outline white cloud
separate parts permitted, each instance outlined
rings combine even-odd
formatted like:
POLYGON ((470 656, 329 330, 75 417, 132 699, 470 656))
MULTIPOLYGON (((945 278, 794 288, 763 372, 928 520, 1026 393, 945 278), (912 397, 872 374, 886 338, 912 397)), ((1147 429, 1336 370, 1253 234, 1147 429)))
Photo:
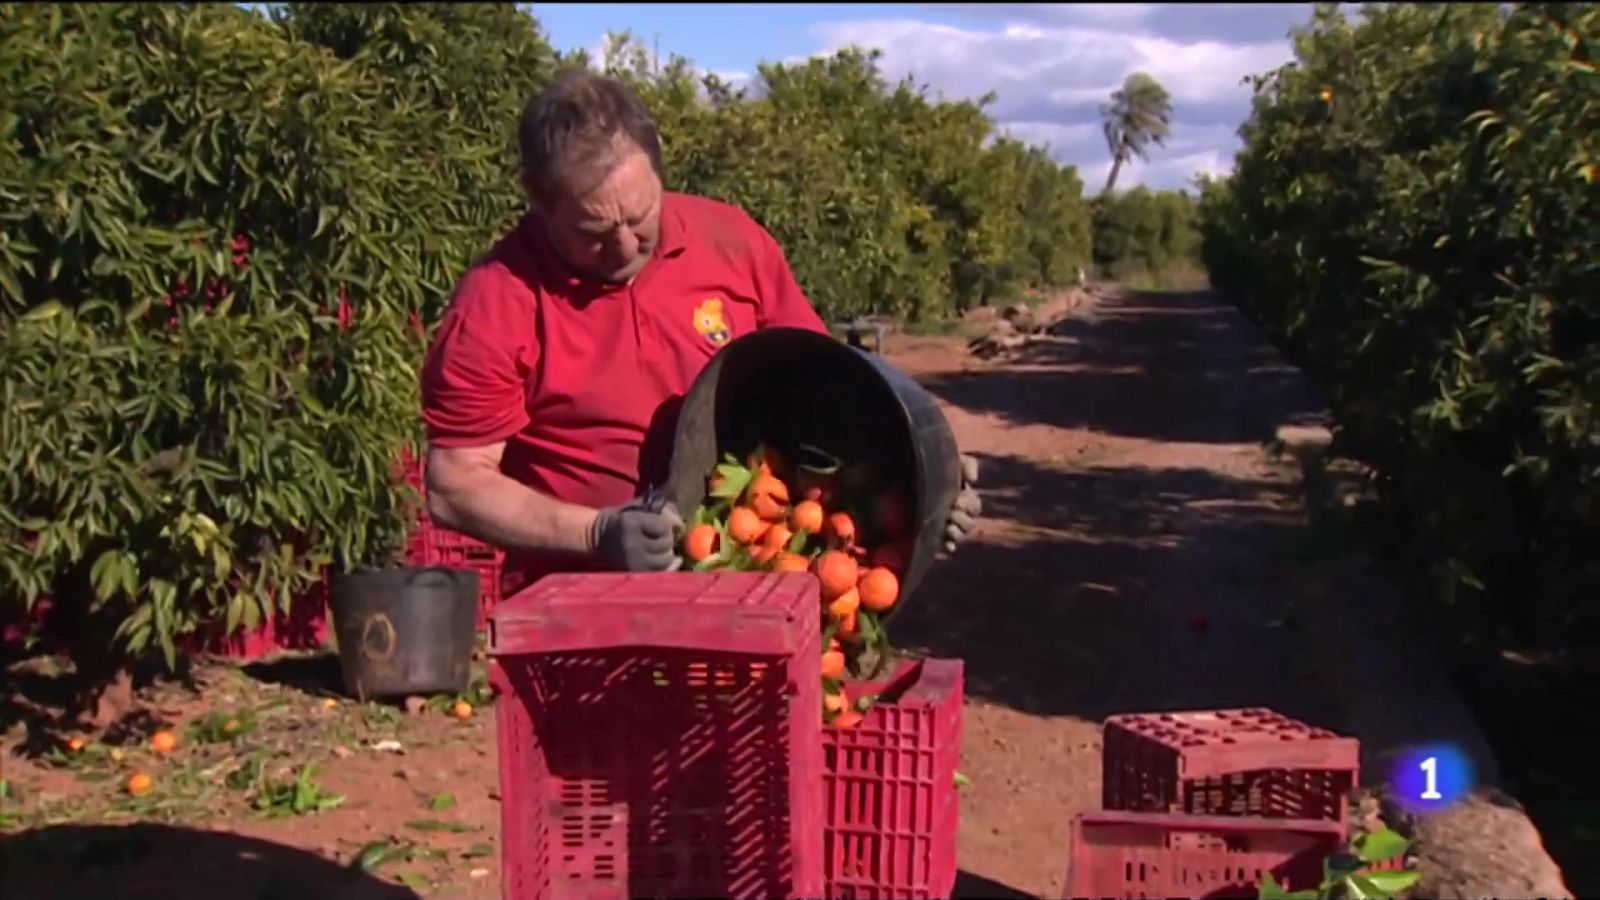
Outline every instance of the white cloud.
POLYGON ((974 99, 992 90, 999 98, 990 111, 1005 131, 1033 143, 1048 143, 1058 160, 1078 166, 1090 190, 1098 190, 1110 166, 1100 127, 1099 109, 1130 72, 1144 70, 1168 89, 1174 106, 1172 133, 1164 147, 1150 147, 1149 160, 1124 167, 1118 186, 1182 187, 1200 173, 1220 174, 1230 170, 1237 145, 1236 129, 1249 113, 1250 91, 1243 78, 1274 69, 1293 58, 1286 31, 1309 18, 1309 4, 954 5, 944 4, 941 9, 958 9, 974 20, 969 27, 905 18, 824 22, 813 27, 824 55, 852 45, 882 49, 881 68, 891 81, 909 74, 938 94, 954 99, 974 99))

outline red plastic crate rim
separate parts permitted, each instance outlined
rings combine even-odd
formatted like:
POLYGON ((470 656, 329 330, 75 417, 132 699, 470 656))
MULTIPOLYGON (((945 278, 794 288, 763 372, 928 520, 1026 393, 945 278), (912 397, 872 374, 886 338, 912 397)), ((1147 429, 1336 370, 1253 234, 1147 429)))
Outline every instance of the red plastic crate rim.
POLYGON ((1072 822, 1068 866, 1064 894, 1072 898, 1144 898, 1148 897, 1255 898, 1263 875, 1268 873, 1289 890, 1313 888, 1321 881, 1323 861, 1343 846, 1341 825, 1332 821, 1114 811, 1081 812, 1072 822))
POLYGON ((818 591, 814 577, 805 573, 675 573, 581 573, 548 575, 502 602, 489 619, 488 652, 499 655, 569 652, 626 647, 671 648, 725 648, 730 652, 789 657, 800 648, 798 620, 815 620, 815 610, 770 601, 804 583, 813 597, 818 591), (660 615, 663 606, 673 606, 673 615, 660 615))

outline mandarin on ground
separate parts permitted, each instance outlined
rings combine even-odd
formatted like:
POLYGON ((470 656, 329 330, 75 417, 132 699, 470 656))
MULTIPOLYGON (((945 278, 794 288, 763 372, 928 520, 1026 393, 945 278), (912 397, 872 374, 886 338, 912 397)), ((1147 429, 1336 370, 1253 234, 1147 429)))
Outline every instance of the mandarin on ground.
POLYGON ((150 743, 151 749, 158 753, 164 754, 169 753, 176 748, 178 742, 176 737, 171 731, 158 731, 151 736, 150 743))
POLYGON ((451 713, 455 718, 463 720, 470 718, 473 713, 473 708, 471 704, 463 700, 455 702, 451 709, 451 713))
POLYGON ((862 606, 870 611, 881 612, 891 608, 899 597, 899 582, 894 573, 885 567, 874 567, 864 573, 858 586, 862 606))
POLYGON ((126 780, 124 786, 128 794, 135 796, 140 796, 150 791, 153 785, 153 778, 148 774, 142 771, 131 774, 126 780))
POLYGON ((748 507, 736 507, 730 512, 727 525, 729 537, 742 544, 750 544, 759 539, 766 530, 767 525, 756 512, 748 507))
POLYGON ((818 556, 814 567, 814 571, 822 585, 823 596, 828 599, 833 599, 854 588, 858 573, 858 564, 851 556, 841 551, 829 550, 818 556))
POLYGON ((805 531, 811 534, 820 533, 824 527, 825 513, 823 506, 815 500, 807 498, 794 506, 791 512, 790 523, 795 531, 805 531))
POLYGON ((69 752, 76 753, 82 751, 86 745, 85 739, 79 736, 73 736, 65 743, 69 752))
POLYGON ((685 538, 685 552, 691 561, 698 562, 705 560, 715 554, 720 536, 716 528, 709 524, 701 524, 693 527, 689 530, 685 538))

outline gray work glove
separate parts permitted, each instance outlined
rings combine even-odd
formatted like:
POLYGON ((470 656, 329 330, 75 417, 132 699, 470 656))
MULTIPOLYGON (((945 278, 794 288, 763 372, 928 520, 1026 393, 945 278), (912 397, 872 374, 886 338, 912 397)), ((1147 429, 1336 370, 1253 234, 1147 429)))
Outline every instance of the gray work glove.
POLYGON ((963 454, 960 458, 962 474, 962 486, 952 506, 944 536, 943 550, 947 554, 954 553, 960 543, 970 536, 982 511, 981 501, 974 487, 978 479, 978 461, 975 457, 963 454))
POLYGON ((677 535, 684 525, 681 516, 670 503, 661 505, 659 512, 652 510, 646 500, 641 498, 619 506, 601 509, 592 527, 591 542, 598 554, 617 570, 633 572, 653 572, 674 571, 683 564, 677 550, 677 535))

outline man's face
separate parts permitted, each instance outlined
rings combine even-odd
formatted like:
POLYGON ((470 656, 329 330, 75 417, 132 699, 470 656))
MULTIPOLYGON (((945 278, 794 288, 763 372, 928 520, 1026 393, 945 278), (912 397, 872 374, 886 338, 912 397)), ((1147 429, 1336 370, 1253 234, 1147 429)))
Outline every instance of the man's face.
POLYGON ((646 153, 630 145, 620 151, 616 164, 599 184, 578 196, 562 196, 541 207, 552 245, 560 256, 577 274, 612 284, 627 283, 644 267, 659 241, 662 186, 646 153))

